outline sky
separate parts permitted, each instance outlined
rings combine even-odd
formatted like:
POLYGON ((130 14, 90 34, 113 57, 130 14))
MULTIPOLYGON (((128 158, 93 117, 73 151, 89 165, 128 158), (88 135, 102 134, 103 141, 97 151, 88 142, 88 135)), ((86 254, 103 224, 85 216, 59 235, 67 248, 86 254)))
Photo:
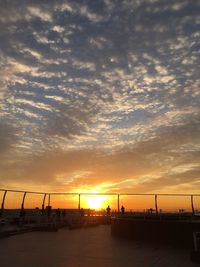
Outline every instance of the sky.
POLYGON ((200 30, 200 0, 88 0, 64 1, 0 0, 0 157, 0 188, 58 192, 118 192, 141 193, 162 192, 175 193, 199 193, 200 183, 200 30))

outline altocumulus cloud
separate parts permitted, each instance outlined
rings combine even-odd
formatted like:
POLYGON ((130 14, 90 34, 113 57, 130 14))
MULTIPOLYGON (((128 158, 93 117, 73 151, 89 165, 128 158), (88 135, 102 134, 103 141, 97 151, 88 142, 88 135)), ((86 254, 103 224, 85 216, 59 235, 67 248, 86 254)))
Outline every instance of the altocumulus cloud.
POLYGON ((94 1, 20 1, 1 1, 0 18, 0 33, 1 37, 0 64, 0 184, 6 187, 46 188, 65 191, 84 186, 93 187, 100 185, 106 190, 115 191, 141 191, 145 192, 156 191, 195 191, 199 182, 200 168, 200 90, 199 69, 200 5, 199 1, 183 0, 161 1, 157 0, 123 1, 114 0, 94 1))

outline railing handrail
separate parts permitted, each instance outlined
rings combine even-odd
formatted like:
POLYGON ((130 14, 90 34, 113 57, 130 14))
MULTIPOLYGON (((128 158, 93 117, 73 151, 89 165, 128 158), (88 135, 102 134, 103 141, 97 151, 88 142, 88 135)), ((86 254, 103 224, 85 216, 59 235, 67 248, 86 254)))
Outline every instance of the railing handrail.
POLYGON ((120 193, 114 192, 116 193, 107 192, 103 193, 99 192, 47 192, 27 191, 22 190, 6 189, 0 189, 0 191, 4 192, 1 205, 1 210, 0 215, 2 215, 4 211, 4 209, 5 199, 8 192, 21 193, 25 194, 24 195, 22 199, 21 207, 21 211, 24 212, 24 205, 25 199, 27 194, 39 194, 45 196, 43 197, 42 206, 42 210, 44 210, 46 196, 48 195, 48 207, 52 206, 51 205, 51 196, 54 195, 74 195, 78 196, 78 208, 80 211, 81 205, 81 196, 93 196, 91 195, 98 196, 117 196, 117 203, 118 213, 120 210, 120 196, 150 196, 154 197, 154 201, 155 209, 156 213, 158 213, 158 196, 161 197, 161 196, 172 197, 172 196, 177 197, 190 197, 191 207, 192 212, 193 216, 195 214, 194 201, 194 197, 196 196, 200 196, 200 194, 186 194, 170 193, 172 194, 166 193, 120 193))
POLYGON ((46 194, 57 195, 80 195, 78 194, 85 195, 103 195, 118 196, 116 195, 125 196, 156 196, 154 195, 161 196, 184 196, 188 197, 195 196, 200 196, 200 194, 192 193, 153 193, 123 193, 113 192, 115 193, 107 192, 103 193, 99 192, 44 192, 32 191, 24 190, 6 189, 0 189, 0 191, 3 191, 19 193, 38 194, 42 194, 42 195, 46 194))

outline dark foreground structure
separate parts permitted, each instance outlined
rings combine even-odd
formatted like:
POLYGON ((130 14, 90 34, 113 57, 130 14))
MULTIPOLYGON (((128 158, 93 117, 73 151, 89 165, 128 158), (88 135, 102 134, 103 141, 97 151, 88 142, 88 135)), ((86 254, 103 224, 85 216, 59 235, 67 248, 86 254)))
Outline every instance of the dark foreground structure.
MULTIPOLYGON (((107 194, 110 196, 116 196, 117 205, 117 209, 111 212, 98 212, 88 209, 83 209, 81 205, 81 199, 82 195, 91 195, 90 193, 54 193, 32 192, 0 189, 3 192, 0 213, 0 249, 2 253, 0 255, 0 266, 5 267, 32 266, 36 267, 55 266, 63 267, 90 266, 116 266, 135 266, 133 267, 158 266, 193 266, 190 260, 200 262, 200 213, 194 206, 193 198, 200 195, 177 195, 177 197, 187 197, 191 204, 191 209, 188 211, 181 209, 177 212, 172 213, 164 212, 158 208, 158 197, 165 196, 176 196, 167 194, 129 194, 127 195, 150 196, 154 198, 155 208, 146 209, 142 212, 135 211, 125 212, 124 208, 120 213, 120 196, 128 194, 107 194), (63 195, 68 196, 72 194, 77 196, 78 204, 78 208, 72 210, 68 209, 53 208, 51 201, 51 195, 63 195), (7 194, 17 193, 22 194, 21 208, 17 209, 5 209, 5 205, 7 198, 7 194), (25 208, 25 202, 27 194, 35 194, 43 196, 41 204, 41 208, 29 209, 25 208), (159 248, 163 248, 173 254, 172 251, 180 252, 181 256, 176 265, 176 254, 170 262, 171 255, 167 252, 166 256, 167 260, 162 258, 159 251, 153 258, 148 258, 149 253, 159 248), (183 255, 182 251, 187 252, 187 258, 183 255), (11 249, 16 246, 16 252, 11 249), (3 254, 12 256, 13 257, 2 256, 3 254), (102 228, 106 232, 98 231, 102 228), (134 251, 135 248, 142 248, 139 250, 134 251), (141 257, 137 258, 139 253, 141 253, 141 257), (46 203, 46 197, 48 197, 48 203, 46 203), (18 251, 19 246, 23 250, 18 251), (144 246, 149 249, 143 250, 144 246), (133 253, 136 257, 131 257, 133 253), (113 248, 110 252, 110 246, 113 248), (85 256, 87 259, 84 263, 85 256), (18 262, 14 260, 18 258, 18 262), (27 237, 24 237, 26 232, 27 237)), ((94 195, 105 195, 99 193, 94 195)))
POLYGON ((123 217, 113 218, 111 222, 111 231, 112 235, 117 237, 129 239, 136 241, 148 242, 152 242, 160 244, 167 244, 175 246, 193 248, 194 240, 193 236, 195 232, 200 232, 200 223, 199 219, 185 218, 187 219, 178 219, 175 217, 166 216, 166 217, 162 219, 158 217, 141 218, 127 217, 123 217))
POLYGON ((190 250, 186 248, 176 248, 169 246, 154 244, 150 244, 145 242, 133 241, 115 238, 110 235, 110 225, 100 225, 100 226, 88 228, 80 228, 72 231, 67 228, 63 228, 56 232, 32 232, 13 236, 8 238, 0 239, 0 266, 3 267, 95 267, 168 267, 194 267, 198 265, 190 261, 190 250))

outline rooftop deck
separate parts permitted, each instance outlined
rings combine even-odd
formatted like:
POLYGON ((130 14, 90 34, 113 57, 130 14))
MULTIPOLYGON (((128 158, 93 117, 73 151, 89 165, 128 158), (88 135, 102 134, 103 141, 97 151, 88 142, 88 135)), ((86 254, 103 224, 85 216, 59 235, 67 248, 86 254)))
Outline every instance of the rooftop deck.
POLYGON ((88 267, 92 266, 99 267, 134 267, 167 267, 171 266, 192 267, 198 266, 191 262, 188 249, 181 249, 138 242, 116 239, 110 235, 110 225, 103 225, 93 228, 82 228, 74 230, 69 230, 65 227, 56 233, 52 232, 33 232, 14 236, 4 239, 0 239, 0 266, 3 267, 88 267))

